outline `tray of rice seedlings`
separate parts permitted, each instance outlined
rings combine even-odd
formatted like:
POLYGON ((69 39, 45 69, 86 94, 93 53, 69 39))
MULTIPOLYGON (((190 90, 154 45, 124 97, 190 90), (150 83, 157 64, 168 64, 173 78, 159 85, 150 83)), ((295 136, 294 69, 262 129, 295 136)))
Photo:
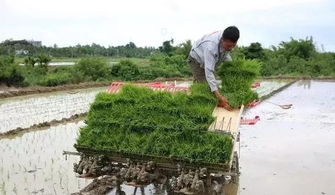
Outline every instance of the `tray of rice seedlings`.
MULTIPOLYGON (((182 92, 171 93, 162 91, 154 91, 148 88, 128 84, 123 86, 119 92, 114 94, 102 93, 98 94, 88 113, 86 120, 87 125, 80 130, 80 134, 75 147, 80 152, 88 154, 102 154, 124 162, 128 159, 141 161, 150 160, 166 167, 175 163, 191 166, 206 167, 213 170, 228 171, 232 155, 234 140, 231 135, 208 130, 215 119, 212 114, 218 102, 209 89, 207 83, 193 83, 188 93, 182 92)), ((260 65, 255 61, 245 60, 240 60, 223 64, 219 69, 219 75, 222 81, 221 92, 226 96, 233 107, 238 107, 258 97, 250 89, 251 84, 258 74, 260 65)))
POLYGON ((261 66, 259 62, 255 60, 247 60, 239 59, 230 62, 226 62, 222 63, 218 70, 218 75, 221 80, 221 86, 220 90, 223 95, 228 99, 230 105, 236 108, 244 104, 249 103, 258 98, 257 93, 250 88, 252 84, 259 75, 261 66))
POLYGON ((260 69, 260 65, 257 61, 251 60, 234 60, 236 61, 222 63, 222 65, 218 67, 218 75, 221 80, 221 85, 220 89, 221 94, 225 96, 228 100, 229 104, 234 108, 230 111, 220 107, 216 107, 213 112, 213 116, 215 117, 215 121, 212 124, 209 129, 211 131, 220 131, 224 133, 232 134, 235 139, 239 133, 238 129, 240 122, 241 115, 244 109, 244 105, 249 103, 258 98, 257 93, 251 90, 251 86, 255 79, 259 74, 260 69))

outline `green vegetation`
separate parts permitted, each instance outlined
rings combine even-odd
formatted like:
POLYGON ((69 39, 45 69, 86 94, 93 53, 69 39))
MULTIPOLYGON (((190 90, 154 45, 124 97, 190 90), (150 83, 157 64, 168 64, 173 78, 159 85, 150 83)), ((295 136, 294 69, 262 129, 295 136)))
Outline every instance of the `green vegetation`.
POLYGON ((78 44, 75 46, 63 47, 59 47, 55 44, 53 47, 39 46, 33 46, 29 41, 23 40, 6 40, 0 43, 0 55, 15 55, 19 57, 33 56, 37 56, 42 53, 46 53, 50 56, 57 57, 55 58, 62 57, 73 58, 105 56, 103 57, 133 57, 142 58, 150 56, 154 53, 158 52, 158 49, 151 47, 138 47, 132 42, 127 43, 129 44, 114 47, 114 46, 105 47, 98 44, 93 43, 90 45, 82 45, 78 44))
MULTIPOLYGON (((7 85, 24 86, 32 85, 53 86, 71 83, 122 80, 126 81, 147 80, 153 80, 159 78, 170 78, 191 77, 192 75, 186 61, 188 55, 191 48, 191 41, 187 41, 177 46, 173 46, 173 40, 163 42, 162 46, 156 49, 152 48, 141 48, 132 43, 122 46, 106 48, 96 44, 91 45, 60 48, 56 47, 40 47, 34 46, 26 41, 7 41, 0 43, 1 65, 0 82, 7 85), (53 67, 48 66, 49 61, 68 61, 77 63, 75 66, 53 67), (25 65, 26 66, 19 66, 19 62, 25 65)), ((274 46, 270 49, 264 49, 260 43, 252 43, 246 47, 236 47, 232 53, 234 61, 240 59, 254 59, 262 63, 261 76, 326 77, 335 77, 335 53, 325 52, 321 52, 317 50, 311 38, 297 40, 293 39, 289 41, 280 43, 277 47, 274 46)), ((255 95, 245 90, 240 90, 245 100, 241 100, 237 102, 231 102, 235 106, 252 99, 255 95)), ((223 69, 218 75, 227 80, 223 82, 235 84, 229 77, 230 73, 223 69), (225 77, 221 76, 225 73, 225 77)), ((235 97, 230 98, 229 91, 223 91, 229 99, 236 99, 235 97)), ((223 87, 224 90, 228 87, 223 87)))
POLYGON ((13 85, 15 86, 19 86, 17 85, 23 86, 24 84, 24 77, 22 73, 22 71, 19 66, 14 64, 14 57, 12 56, 0 56, 0 84, 3 83, 4 83, 9 86, 13 85))
POLYGON ((239 107, 240 105, 249 103, 258 98, 257 93, 251 90, 251 86, 254 81, 259 74, 261 69, 260 63, 255 60, 244 60, 238 59, 231 62, 225 62, 219 67, 218 74, 221 79, 221 86, 222 86, 220 90, 223 95, 228 99, 229 104, 233 107, 239 107))
POLYGON ((100 58, 84 58, 80 60, 75 64, 74 68, 77 72, 78 73, 82 75, 84 81, 94 81, 101 80, 107 77, 108 73, 108 67, 107 63, 104 59, 100 58))
MULTIPOLYGON (((92 104, 86 120, 87 126, 81 129, 78 141, 78 145, 101 150, 105 149, 119 152, 183 158, 195 162, 203 162, 220 163, 227 162, 230 158, 232 147, 232 140, 230 136, 209 132, 208 129, 210 125, 214 120, 212 116, 213 109, 218 104, 217 100, 210 91, 207 83, 195 83, 191 87, 189 96, 183 92, 172 94, 168 92, 156 92, 150 89, 127 85, 123 87, 120 93, 116 94, 101 93, 97 95, 95 102, 92 104)), ((251 84, 259 73, 260 67, 259 63, 254 60, 238 60, 234 62, 224 63, 220 68, 219 75, 222 75, 222 92, 226 95, 234 108, 252 101, 258 96, 250 90, 251 84)))
POLYGON ((132 80, 136 80, 140 78, 140 74, 138 66, 136 64, 129 60, 121 60, 118 64, 114 65, 111 70, 111 74, 117 78, 121 80, 124 80, 128 81, 132 80))
POLYGON ((260 43, 252 43, 247 47, 240 47, 235 49, 233 53, 233 58, 237 58, 256 59, 262 62, 263 66, 262 65, 261 75, 266 76, 293 76, 324 77, 335 77, 335 53, 327 52, 321 52, 317 50, 312 38, 305 39, 292 39, 286 42, 281 42, 278 47, 272 46, 271 49, 263 49, 260 43))
MULTIPOLYGON (((56 66, 51 67, 47 64, 52 61, 51 55, 53 50, 49 48, 39 47, 35 47, 26 41, 6 41, 0 44, 0 53, 13 53, 13 55, 4 57, 12 60, 4 60, 1 66, 7 69, 6 75, 1 76, 0 83, 4 83, 8 85, 17 85, 26 86, 31 85, 54 86, 72 83, 121 80, 127 81, 144 80, 153 80, 159 78, 191 77, 191 73, 186 62, 186 58, 191 47, 190 40, 177 47, 171 46, 170 42, 164 43, 166 48, 161 51, 150 49, 151 58, 136 58, 138 52, 142 51, 144 48, 137 48, 134 44, 130 43, 123 47, 118 48, 122 51, 128 49, 131 55, 124 55, 130 57, 124 58, 116 57, 112 58, 107 56, 95 57, 84 57, 80 59, 70 58, 57 58, 57 60, 63 61, 75 61, 75 66, 56 66), (20 51, 19 57, 15 59, 14 54, 20 51), (18 66, 19 63, 24 64, 24 66, 18 66), (28 52, 25 58, 22 57, 28 52), (27 50, 27 52, 22 52, 22 50, 27 50), (42 53, 37 53, 38 50, 42 53)), ((100 51, 98 46, 94 44, 95 49, 100 51)))
POLYGON ((151 64, 149 67, 143 68, 142 67, 141 74, 143 75, 142 78, 150 80, 161 77, 163 78, 182 77, 189 77, 192 75, 188 66, 186 63, 185 56, 183 55, 174 55, 170 56, 164 53, 159 53, 161 54, 156 54, 151 57, 150 62, 151 60, 151 64))
POLYGON ((158 78, 185 77, 191 76, 191 75, 183 55, 179 55, 169 56, 165 54, 155 54, 147 61, 142 62, 142 66, 137 65, 135 60, 122 59, 117 63, 113 64, 109 64, 105 58, 95 57, 86 57, 77 61, 74 66, 47 66, 48 61, 40 61, 51 59, 48 57, 40 58, 29 57, 25 58, 25 66, 20 66, 15 63, 15 58, 12 56, 2 56, 0 64, 1 72, 0 83, 4 83, 8 85, 28 86, 29 85, 54 86, 72 83, 76 83, 92 81, 105 81, 122 80, 126 81, 143 80, 152 80, 158 78))
POLYGON ((181 92, 174 94, 167 92, 156 92, 146 88, 137 87, 129 85, 123 87, 120 93, 116 94, 101 93, 97 95, 95 102, 92 104, 86 120, 87 126, 81 129, 77 145, 90 147, 96 149, 105 149, 129 153, 143 154, 172 157, 178 157, 195 162, 210 162, 217 163, 227 162, 230 158, 232 147, 232 140, 230 136, 207 131, 208 127, 213 121, 212 112, 217 102, 209 90, 207 84, 194 84, 191 88, 191 95, 181 92))
POLYGON ((72 80, 72 75, 70 73, 66 72, 62 73, 48 73, 47 76, 42 79, 39 83, 40 85, 47 86, 53 86, 62 85, 68 83, 70 83, 72 80))

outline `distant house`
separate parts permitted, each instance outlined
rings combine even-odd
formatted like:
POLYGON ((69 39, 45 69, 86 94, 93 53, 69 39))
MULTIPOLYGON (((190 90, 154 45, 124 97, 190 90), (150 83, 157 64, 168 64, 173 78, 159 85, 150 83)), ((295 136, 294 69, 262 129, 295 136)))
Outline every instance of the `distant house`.
POLYGON ((18 50, 15 50, 15 55, 26 55, 30 52, 27 50, 22 49, 18 50))

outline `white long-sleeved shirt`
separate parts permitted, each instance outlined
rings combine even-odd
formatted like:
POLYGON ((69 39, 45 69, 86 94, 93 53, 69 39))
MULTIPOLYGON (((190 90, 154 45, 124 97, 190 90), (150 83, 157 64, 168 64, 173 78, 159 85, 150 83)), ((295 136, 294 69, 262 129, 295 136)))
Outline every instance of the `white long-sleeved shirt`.
POLYGON ((200 39, 198 40, 194 43, 190 52, 190 56, 196 60, 200 65, 200 67, 205 69, 205 73, 206 79, 209 85, 212 92, 218 90, 218 84, 215 78, 214 72, 215 70, 216 65, 217 65, 223 61, 231 61, 232 59, 229 53, 229 51, 225 51, 220 45, 220 41, 222 36, 223 31, 217 31, 215 32, 204 36, 200 39))

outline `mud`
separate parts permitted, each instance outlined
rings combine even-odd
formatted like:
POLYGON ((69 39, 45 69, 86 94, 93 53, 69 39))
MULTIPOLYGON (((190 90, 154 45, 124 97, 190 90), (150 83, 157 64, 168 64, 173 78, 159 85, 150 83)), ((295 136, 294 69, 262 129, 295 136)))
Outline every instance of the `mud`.
POLYGON ((16 88, 14 87, 3 87, 5 86, 0 87, 0 99, 4 98, 27 95, 35 94, 48 93, 52 92, 69 90, 82 89, 90 88, 95 87, 105 87, 109 86, 110 82, 87 82, 89 83, 69 84, 52 87, 35 86, 31 87, 16 88))
POLYGON ((263 194, 280 195, 292 195, 301 194, 305 195, 324 194, 335 194, 335 186, 333 182, 335 179, 335 155, 334 151, 335 145, 335 92, 335 83, 326 81, 299 81, 267 100, 281 104, 290 103, 294 105, 291 109, 285 110, 271 104, 264 102, 252 109, 249 109, 245 115, 251 118, 257 115, 262 119, 254 126, 241 126, 241 154, 240 163, 241 167, 240 186, 240 193, 243 195, 263 194))
MULTIPOLYGON (((71 194, 74 195, 104 195, 111 191, 112 189, 117 188, 121 188, 116 186, 120 186, 119 182, 118 184, 119 179, 115 176, 106 175, 99 178, 94 179, 92 182, 83 189, 78 192, 74 193, 71 194)), ((122 190, 117 190, 120 191, 121 191, 122 190)), ((121 194, 120 192, 118 193, 121 194)))
POLYGON ((39 129, 53 126, 60 124, 63 124, 70 121, 74 121, 72 122, 84 120, 84 116, 86 116, 86 113, 82 113, 80 114, 76 114, 72 116, 69 118, 63 118, 60 120, 55 120, 55 119, 49 122, 45 122, 37 124, 35 124, 27 128, 23 128, 19 127, 15 129, 1 133, 0 131, 0 139, 3 138, 7 138, 14 137, 18 135, 22 135, 25 133, 36 130, 41 130, 39 129))

